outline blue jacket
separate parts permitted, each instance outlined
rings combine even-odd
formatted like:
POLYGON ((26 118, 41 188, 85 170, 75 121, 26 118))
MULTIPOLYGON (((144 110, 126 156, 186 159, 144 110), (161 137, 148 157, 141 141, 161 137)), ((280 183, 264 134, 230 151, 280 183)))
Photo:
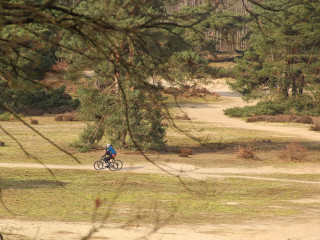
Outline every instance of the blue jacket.
POLYGON ((112 155, 116 154, 116 153, 115 149, 111 146, 107 149, 105 150, 109 151, 112 155))

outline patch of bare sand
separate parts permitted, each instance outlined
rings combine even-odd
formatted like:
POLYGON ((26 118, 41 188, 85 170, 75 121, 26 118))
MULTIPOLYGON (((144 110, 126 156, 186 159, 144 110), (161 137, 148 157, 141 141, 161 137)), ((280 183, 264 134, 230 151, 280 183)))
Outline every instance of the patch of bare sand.
MULTIPOLYGON (((245 168, 247 167, 239 168, 201 168, 190 164, 168 163, 157 163, 157 166, 150 163, 145 163, 143 164, 129 165, 125 166, 120 170, 121 172, 144 173, 164 174, 168 173, 185 177, 190 177, 195 179, 220 178, 236 178, 258 180, 283 182, 304 183, 320 185, 320 181, 300 180, 277 178, 250 176, 244 176, 243 173, 248 175, 253 174, 259 175, 280 173, 285 174, 320 174, 320 169, 313 166, 313 165, 296 168, 277 168, 270 166, 266 166, 254 168, 245 168)), ((51 164, 47 165, 24 163, 0 163, 0 168, 32 168, 43 169, 47 168, 52 170, 57 169, 82 170, 90 170, 97 171, 90 165, 55 165, 51 164)), ((108 174, 108 170, 104 170, 108 174)))
MULTIPOLYGON (((142 163, 144 164, 126 165, 120 170, 121 172, 144 173, 164 174, 168 173, 186 177, 190 177, 195 179, 218 178, 232 177, 233 178, 242 178, 271 181, 303 183, 318 184, 320 185, 320 181, 309 181, 278 178, 247 176, 243 176, 243 174, 274 174, 278 173, 287 174, 320 174, 320 168, 315 168, 314 165, 300 167, 298 168, 276 168, 272 166, 266 166, 254 168, 241 167, 235 168, 230 167, 226 168, 202 168, 190 164, 170 163, 157 163, 157 166, 150 163, 142 163)), ((27 163, 0 163, 0 168, 32 168, 43 169, 47 168, 52 170, 57 169, 84 170, 89 170, 96 171, 92 165, 56 165, 50 164, 46 165, 27 163)), ((104 170, 108 174, 108 170, 104 170)))
MULTIPOLYGON (((135 240, 133 239, 157 240, 247 240, 251 239, 256 240, 320 240, 320 219, 306 219, 298 224, 294 221, 282 219, 271 219, 266 221, 252 222, 248 222, 244 224, 238 224, 194 225, 165 226, 154 232, 154 226, 134 227, 126 227, 124 228, 119 225, 111 224, 105 224, 94 233, 91 239, 135 240)), ((95 227, 97 228, 99 224, 94 224, 79 222, 62 222, 28 221, 5 219, 0 220, 0 229, 5 239, 18 240, 18 239, 51 240, 78 240, 85 236, 95 227)))

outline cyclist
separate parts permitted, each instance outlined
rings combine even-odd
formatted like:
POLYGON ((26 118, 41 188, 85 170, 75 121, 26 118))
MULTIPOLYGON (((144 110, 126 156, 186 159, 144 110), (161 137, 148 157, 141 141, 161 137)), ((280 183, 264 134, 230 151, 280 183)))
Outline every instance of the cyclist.
POLYGON ((110 159, 114 159, 116 157, 116 153, 115 149, 111 146, 112 145, 108 143, 106 147, 103 149, 107 151, 106 152, 102 157, 106 163, 108 163, 110 159), (108 155, 108 157, 105 156, 108 155))

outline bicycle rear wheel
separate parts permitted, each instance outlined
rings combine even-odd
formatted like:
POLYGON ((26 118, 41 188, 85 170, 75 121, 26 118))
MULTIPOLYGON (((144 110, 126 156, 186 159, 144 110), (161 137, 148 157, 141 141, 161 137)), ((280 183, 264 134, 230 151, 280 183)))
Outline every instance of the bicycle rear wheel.
POLYGON ((101 170, 106 168, 106 164, 102 159, 98 162, 101 162, 99 164, 100 170, 101 170))
POLYGON ((99 160, 94 163, 94 168, 97 170, 101 170, 105 168, 105 165, 103 161, 101 160, 99 160))
POLYGON ((98 167, 99 161, 100 160, 94 162, 94 167, 96 170, 100 170, 99 165, 98 167))

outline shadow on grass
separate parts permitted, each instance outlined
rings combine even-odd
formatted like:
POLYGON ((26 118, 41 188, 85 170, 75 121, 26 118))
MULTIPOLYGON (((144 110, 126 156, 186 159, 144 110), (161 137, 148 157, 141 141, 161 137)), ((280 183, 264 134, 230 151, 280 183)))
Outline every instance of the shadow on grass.
POLYGON ((27 189, 46 188, 53 188, 64 187, 67 183, 62 182, 54 180, 19 180, 7 178, 0 178, 0 189, 4 190, 5 189, 27 189))

